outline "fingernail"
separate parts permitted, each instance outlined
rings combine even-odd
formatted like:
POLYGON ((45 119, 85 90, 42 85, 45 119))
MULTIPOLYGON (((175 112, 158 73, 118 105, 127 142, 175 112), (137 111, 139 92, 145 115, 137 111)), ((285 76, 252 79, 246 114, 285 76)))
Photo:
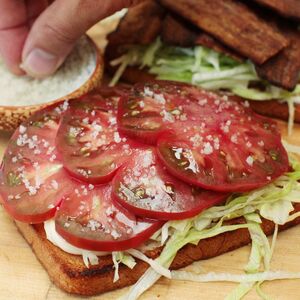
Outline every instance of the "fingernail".
POLYGON ((20 66, 20 68, 24 70, 28 75, 39 78, 45 77, 55 72, 58 66, 59 61, 58 57, 39 48, 35 48, 29 53, 23 62, 20 66))

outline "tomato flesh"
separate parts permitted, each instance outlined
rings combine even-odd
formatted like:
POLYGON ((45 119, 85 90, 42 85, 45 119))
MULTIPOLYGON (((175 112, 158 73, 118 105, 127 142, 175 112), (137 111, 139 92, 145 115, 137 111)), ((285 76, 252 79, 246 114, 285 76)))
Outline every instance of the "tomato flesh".
POLYGON ((217 98, 208 98, 205 105, 193 105, 193 111, 187 112, 187 120, 179 122, 173 125, 173 134, 162 134, 158 140, 158 150, 161 160, 173 175, 186 182, 207 189, 224 192, 242 192, 264 186, 288 171, 288 158, 285 150, 281 143, 280 136, 275 123, 266 118, 258 116, 237 102, 228 101, 226 98, 214 96, 217 98), (209 104, 209 109, 204 107, 209 104), (203 106, 206 113, 202 111, 203 106))
POLYGON ((195 216, 205 209, 223 202, 230 192, 243 192, 266 185, 288 171, 288 158, 275 123, 266 118, 258 116, 249 109, 247 103, 231 101, 230 97, 204 91, 190 85, 167 82, 154 82, 144 85, 137 85, 132 88, 122 87, 116 89, 104 88, 74 101, 61 103, 40 111, 19 127, 10 141, 2 163, 0 175, 0 200, 8 212, 17 220, 30 223, 40 223, 54 216, 57 232, 73 245, 85 249, 99 251, 120 251, 139 246, 161 227, 164 221, 184 219, 195 216))
POLYGON ((58 150, 65 168, 72 176, 83 181, 95 184, 108 182, 112 178, 116 171, 126 160, 132 154, 132 143, 126 137, 122 137, 117 130, 116 115, 116 104, 120 97, 118 94, 104 98, 99 94, 86 96, 82 99, 71 101, 69 109, 64 116, 56 138, 58 150))
POLYGON ((177 84, 175 85, 169 82, 160 81, 157 81, 145 84, 136 84, 128 97, 124 98, 119 102, 118 113, 118 122, 119 130, 126 135, 139 140, 144 143, 151 144, 156 144, 157 138, 162 132, 167 131, 171 127, 173 123, 177 122, 186 117, 182 112, 182 105, 186 103, 185 94, 193 93, 193 91, 198 89, 189 85, 175 83, 177 84))
POLYGON ((48 108, 35 115, 17 129, 10 141, 2 162, 0 193, 1 201, 8 212, 17 220, 30 223, 39 223, 44 221, 53 217, 59 204, 71 188, 71 184, 69 179, 60 162, 57 158, 57 153, 55 147, 55 139, 59 124, 61 114, 66 110, 67 103, 48 108))
POLYGON ((148 148, 137 152, 131 157, 129 163, 119 170, 114 179, 113 184, 113 195, 117 202, 136 215, 149 218, 165 220, 177 220, 189 218, 214 205, 222 203, 229 195, 205 190, 188 185, 167 173, 165 169, 158 160, 155 148, 148 148))
POLYGON ((63 202, 55 218, 56 228, 57 232, 66 240, 74 246, 93 251, 121 251, 137 247, 147 240, 162 226, 163 222, 139 219, 121 207, 118 207, 113 204, 111 198, 111 185, 103 185, 95 188, 90 185, 81 185, 63 202))

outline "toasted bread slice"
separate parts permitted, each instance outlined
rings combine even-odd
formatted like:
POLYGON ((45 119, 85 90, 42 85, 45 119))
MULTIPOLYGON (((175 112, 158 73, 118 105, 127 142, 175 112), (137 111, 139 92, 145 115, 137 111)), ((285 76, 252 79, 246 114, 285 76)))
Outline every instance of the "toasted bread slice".
MULTIPOLYGON (((61 250, 46 239, 46 235, 42 224, 36 225, 32 225, 16 222, 19 231, 24 237, 41 263, 45 268, 54 284, 69 293, 87 296, 103 293, 134 284, 142 275, 148 267, 146 263, 139 261, 132 271, 127 266, 121 265, 119 270, 120 278, 117 282, 113 283, 114 269, 111 256, 100 257, 98 265, 87 268, 83 262, 82 257, 69 254, 61 250)), ((188 245, 179 251, 170 269, 178 269, 186 266, 196 261, 211 258, 241 247, 250 243, 251 239, 247 229, 241 229, 232 232, 228 232, 211 238, 200 241, 198 245, 188 245)), ((274 224, 267 220, 263 220, 262 227, 264 231, 267 235, 271 235, 274 230, 274 224)), ((154 258, 158 256, 163 248, 158 248, 144 253, 149 257, 154 258)), ((293 221, 282 226, 278 229, 285 230, 300 223, 300 217, 293 221)), ((236 224, 245 222, 243 218, 239 218, 231 222, 236 224)), ((298 203, 295 207, 295 211, 300 211, 300 206, 298 203)))

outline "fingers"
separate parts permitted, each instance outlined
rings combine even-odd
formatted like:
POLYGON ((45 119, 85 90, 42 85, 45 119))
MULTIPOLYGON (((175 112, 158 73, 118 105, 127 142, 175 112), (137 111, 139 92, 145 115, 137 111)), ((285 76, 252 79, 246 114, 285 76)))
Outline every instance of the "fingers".
POLYGON ((47 0, 0 0, 0 55, 10 70, 14 73, 20 75, 25 73, 21 70, 19 66, 21 62, 22 55, 22 51, 24 44, 29 32, 29 27, 28 20, 34 20, 47 6, 47 0))
POLYGON ((41 13, 48 5, 48 0, 26 0, 27 15, 27 19, 29 20, 32 19, 36 19, 41 13))
POLYGON ((27 15, 28 23, 29 27, 31 27, 39 15, 47 8, 48 4, 48 0, 26 0, 27 15))
POLYGON ((9 69, 16 74, 22 74, 19 64, 21 60, 22 49, 29 30, 26 23, 27 18, 25 2, 17 0, 0 0, 0 10, 1 14, 0 21, 0 54, 9 69))
POLYGON ((63 62, 74 46, 79 37, 83 35, 88 29, 100 20, 104 18, 118 10, 131 4, 134 1, 118 0, 74 0, 70 1, 60 0, 56 0, 40 16, 33 25, 24 47, 22 56, 23 60, 22 68, 29 74, 35 77, 44 77, 55 72, 63 62))

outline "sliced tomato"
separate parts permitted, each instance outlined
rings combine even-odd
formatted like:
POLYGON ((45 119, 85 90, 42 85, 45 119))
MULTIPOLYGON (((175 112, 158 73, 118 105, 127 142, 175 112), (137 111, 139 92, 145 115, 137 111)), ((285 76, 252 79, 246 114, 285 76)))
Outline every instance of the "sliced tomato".
POLYGON ((71 188, 72 184, 63 168, 62 163, 58 160, 55 148, 55 139, 59 124, 61 115, 66 109, 68 105, 66 102, 43 110, 36 114, 17 129, 10 141, 3 159, 1 170, 1 177, 0 194, 2 203, 9 213, 17 220, 30 223, 39 223, 51 218, 54 216, 57 207, 71 188))
POLYGON ((186 101, 186 96, 200 91, 198 89, 190 85, 161 81, 156 81, 146 84, 139 84, 135 86, 133 90, 129 93, 129 97, 125 97, 119 102, 118 115, 118 124, 120 132, 148 144, 155 144, 159 134, 169 129, 172 124, 182 119, 186 118, 183 105, 188 103, 191 100, 186 101))
POLYGON ((57 232, 66 240, 73 245, 81 248, 96 251, 121 251, 140 246, 144 242, 148 240, 157 230, 159 230, 163 223, 156 221, 147 221, 142 219, 138 219, 133 215, 121 207, 118 207, 113 204, 111 198, 111 185, 103 185, 96 188, 90 185, 81 185, 63 202, 55 218, 56 228, 57 232))
POLYGON ((66 196, 74 187, 68 176, 61 165, 47 164, 48 163, 40 165, 38 170, 33 167, 27 168, 21 171, 10 171, 3 179, 4 186, 0 186, 0 193, 1 201, 6 209, 12 216, 16 220, 28 223, 41 223, 55 216, 57 208, 66 196))
POLYGON ((112 94, 105 98, 99 94, 92 94, 78 100, 71 101, 69 109, 64 116, 57 136, 57 147, 65 168, 71 175, 80 180, 95 184, 108 182, 112 178, 116 171, 127 159, 132 153, 132 142, 125 137, 120 135, 117 129, 116 110, 117 103, 120 97, 118 93, 113 94, 113 91, 106 90, 104 95, 112 94))
MULTIPOLYGON (((158 148, 159 156, 167 168, 173 175, 182 180, 200 187, 212 190, 226 192, 239 192, 246 191, 266 185, 283 174, 288 171, 288 158, 285 150, 281 143, 280 136, 274 123, 268 119, 257 116, 250 112, 243 114, 239 112, 237 116, 232 109, 231 113, 227 112, 226 114, 232 117, 228 120, 224 120, 224 115, 220 122, 218 116, 215 115, 215 122, 203 122, 203 127, 200 122, 187 122, 181 125, 184 130, 174 130, 174 135, 162 135, 158 141, 158 148)), ((242 110, 236 102, 236 107, 242 110)))
POLYGON ((118 203, 136 215, 153 219, 168 220, 174 220, 190 218, 198 214, 205 209, 223 202, 228 196, 228 194, 221 193, 204 190, 187 184, 170 175, 160 163, 154 148, 150 148, 136 152, 131 158, 129 162, 119 170, 114 179, 113 184, 113 191, 114 197, 118 203))
MULTIPOLYGON (((125 97, 119 102, 118 117, 118 124, 120 132, 148 144, 156 144, 159 135, 174 128, 183 131, 186 121, 195 122, 199 125, 199 121, 207 125, 216 124, 216 115, 220 122, 231 118, 232 108, 235 102, 231 101, 227 101, 228 95, 220 95, 202 90, 194 86, 186 84, 167 81, 156 81, 146 84, 136 84, 130 93, 129 91, 129 97, 125 97)), ((233 111, 235 115, 245 112, 246 108, 241 105, 238 110, 233 111)))

